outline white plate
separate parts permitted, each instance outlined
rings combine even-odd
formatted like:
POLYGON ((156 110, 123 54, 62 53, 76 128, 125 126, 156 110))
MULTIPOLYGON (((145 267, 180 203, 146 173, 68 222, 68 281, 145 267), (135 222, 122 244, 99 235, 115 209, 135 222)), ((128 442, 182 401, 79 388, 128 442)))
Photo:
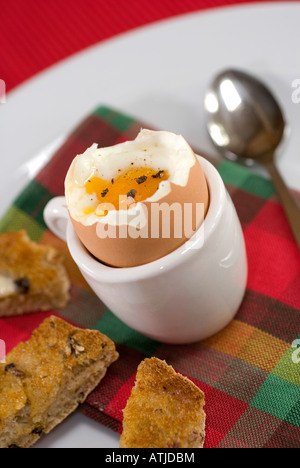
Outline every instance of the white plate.
MULTIPOLYGON (((297 46, 300 42, 300 4, 284 2, 277 4, 257 4, 211 10, 163 21, 122 35, 77 54, 40 74, 8 95, 6 104, 0 104, 0 127, 1 131, 0 148, 1 161, 0 182, 0 215, 5 210, 14 197, 50 156, 63 137, 87 114, 99 104, 107 104, 144 120, 157 127, 183 134, 193 145, 215 154, 206 134, 203 118, 203 97, 205 89, 213 74, 226 67, 240 67, 261 76, 273 88, 285 110, 291 131, 289 137, 278 156, 278 165, 290 186, 300 189, 300 104, 292 103, 293 81, 300 78, 300 55, 297 51, 297 46)), ((118 447, 118 435, 79 414, 75 414, 48 436, 38 443, 36 447, 118 447)))

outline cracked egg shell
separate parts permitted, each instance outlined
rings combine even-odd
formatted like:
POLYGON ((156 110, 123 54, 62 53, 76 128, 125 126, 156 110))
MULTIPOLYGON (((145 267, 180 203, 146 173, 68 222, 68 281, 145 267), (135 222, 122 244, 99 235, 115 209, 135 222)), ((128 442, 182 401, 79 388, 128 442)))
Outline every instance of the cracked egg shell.
POLYGON ((95 144, 73 160, 67 175, 65 185, 66 200, 71 220, 78 237, 89 252, 101 262, 112 267, 134 267, 154 261, 170 253, 186 242, 202 223, 207 212, 209 204, 209 195, 208 188, 202 168, 193 151, 183 137, 170 132, 142 130, 136 139, 107 148, 100 148, 95 144), (127 188, 123 179, 121 192, 117 193, 120 186, 119 178, 125 177, 134 168, 137 174, 150 174, 148 186, 153 184, 158 178, 154 193, 148 192, 148 197, 139 201, 146 186, 143 182, 148 178, 144 175, 137 177, 134 183, 129 181, 127 188), (123 205, 110 204, 114 190, 116 195, 122 195, 123 205), (103 189, 95 191, 89 189, 90 181, 103 189), (165 175, 161 181, 161 174, 165 175))

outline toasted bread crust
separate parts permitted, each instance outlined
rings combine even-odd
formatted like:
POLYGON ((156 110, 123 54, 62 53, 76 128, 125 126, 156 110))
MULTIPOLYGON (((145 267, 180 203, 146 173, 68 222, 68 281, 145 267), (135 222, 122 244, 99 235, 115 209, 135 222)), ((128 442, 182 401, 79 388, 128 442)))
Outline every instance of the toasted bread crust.
POLYGON ((44 321, 38 329, 33 332, 32 338, 28 341, 20 344, 8 354, 6 364, 0 364, 0 448, 16 447, 27 448, 37 441, 43 433, 48 433, 72 412, 85 400, 87 396, 98 384, 104 376, 110 364, 118 358, 114 343, 106 336, 95 330, 85 330, 76 328, 59 318, 52 316, 44 321))
POLYGON ((187 378, 175 372, 173 368, 157 358, 143 360, 138 369, 136 382, 124 412, 123 431, 120 444, 120 448, 203 448, 205 432, 204 394, 198 387, 187 378))
POLYGON ((5 316, 18 315, 33 312, 39 310, 50 310, 65 307, 69 299, 70 281, 64 265, 64 260, 61 254, 57 250, 50 246, 44 246, 31 242, 25 231, 20 231, 16 232, 11 232, 0 235, 0 276, 9 278, 13 281, 26 281, 28 285, 28 290, 24 291, 21 290, 14 294, 0 295, 0 317, 5 316))

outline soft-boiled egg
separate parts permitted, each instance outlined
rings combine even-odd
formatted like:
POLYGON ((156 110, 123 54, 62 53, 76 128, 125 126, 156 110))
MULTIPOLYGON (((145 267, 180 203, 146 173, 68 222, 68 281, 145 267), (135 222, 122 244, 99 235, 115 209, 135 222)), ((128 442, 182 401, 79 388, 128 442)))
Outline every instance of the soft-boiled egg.
POLYGON ((167 131, 154 131, 143 129, 135 140, 121 143, 111 147, 100 148, 95 144, 73 160, 66 178, 65 187, 67 205, 74 228, 79 238, 88 251, 100 261, 112 267, 133 267, 154 261, 172 252, 185 242, 197 231, 204 219, 209 205, 209 195, 207 183, 201 166, 192 149, 183 137, 167 131))

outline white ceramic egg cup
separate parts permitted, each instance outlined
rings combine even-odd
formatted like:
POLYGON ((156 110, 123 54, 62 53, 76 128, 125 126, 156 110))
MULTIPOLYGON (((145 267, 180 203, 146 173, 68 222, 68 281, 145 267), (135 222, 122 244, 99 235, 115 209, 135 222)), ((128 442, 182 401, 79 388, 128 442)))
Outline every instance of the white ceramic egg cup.
POLYGON ((220 331, 231 321, 239 309, 245 293, 247 278, 247 259, 244 239, 241 226, 233 203, 218 172, 212 164, 202 157, 197 156, 205 174, 210 194, 210 206, 204 222, 192 238, 175 251, 158 260, 141 266, 129 268, 114 268, 104 265, 92 257, 77 237, 69 217, 64 197, 57 197, 50 201, 45 210, 44 217, 50 230, 67 242, 71 255, 88 283, 100 299, 116 316, 133 329, 148 337, 164 343, 185 344, 202 340, 220 331))

